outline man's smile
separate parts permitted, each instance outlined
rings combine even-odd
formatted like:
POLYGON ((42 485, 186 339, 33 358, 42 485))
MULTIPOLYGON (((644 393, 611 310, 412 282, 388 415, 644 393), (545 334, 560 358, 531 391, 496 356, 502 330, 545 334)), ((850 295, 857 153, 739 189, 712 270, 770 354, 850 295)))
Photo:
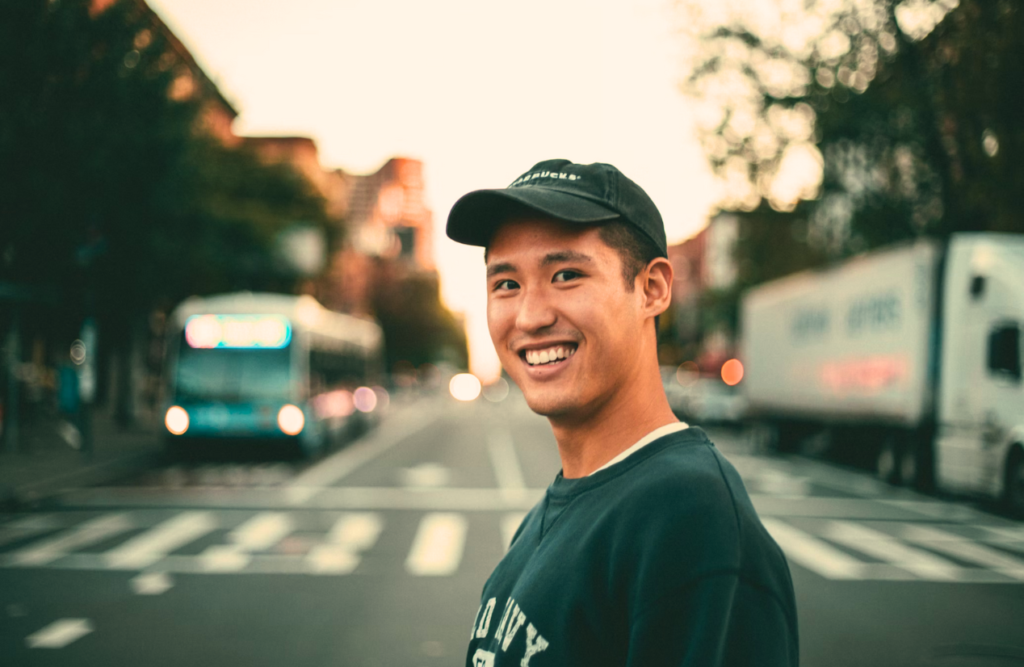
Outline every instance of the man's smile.
POLYGON ((537 349, 520 350, 519 355, 529 366, 552 365, 567 359, 576 353, 577 346, 574 344, 560 344, 556 345, 537 349))

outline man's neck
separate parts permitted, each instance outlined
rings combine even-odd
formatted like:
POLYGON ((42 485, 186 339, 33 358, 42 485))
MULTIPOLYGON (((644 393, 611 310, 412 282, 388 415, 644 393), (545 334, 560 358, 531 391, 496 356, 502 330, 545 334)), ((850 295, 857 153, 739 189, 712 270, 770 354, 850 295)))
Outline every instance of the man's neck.
POLYGON ((587 476, 652 431, 665 425, 679 421, 672 412, 661 384, 660 376, 655 369, 652 379, 651 373, 645 374, 639 385, 620 392, 596 412, 583 419, 548 418, 557 442, 562 463, 562 473, 565 478, 575 478, 587 476))

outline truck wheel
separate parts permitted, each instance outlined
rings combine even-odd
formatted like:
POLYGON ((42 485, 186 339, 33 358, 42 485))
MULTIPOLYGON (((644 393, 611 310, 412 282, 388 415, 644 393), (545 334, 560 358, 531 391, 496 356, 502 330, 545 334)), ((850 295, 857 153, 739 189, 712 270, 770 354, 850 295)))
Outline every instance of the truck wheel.
POLYGON ((898 485, 900 481, 901 463, 901 453, 894 435, 886 434, 883 439, 876 462, 876 474, 879 479, 889 484, 898 485))
POLYGON ((1007 511, 1017 518, 1024 518, 1024 449, 1018 444, 1013 447, 1007 461, 1003 500, 1007 511))
POLYGON ((899 456, 898 461, 898 482, 905 486, 913 488, 917 486, 919 466, 918 454, 913 442, 904 442, 898 449, 899 456))

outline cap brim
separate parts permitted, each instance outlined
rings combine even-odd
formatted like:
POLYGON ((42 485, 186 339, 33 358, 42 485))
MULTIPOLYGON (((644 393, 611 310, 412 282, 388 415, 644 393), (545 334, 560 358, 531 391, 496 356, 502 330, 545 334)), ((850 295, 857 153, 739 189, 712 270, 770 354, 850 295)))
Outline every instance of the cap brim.
POLYGON ((466 194, 457 201, 449 213, 446 229, 448 237, 458 242, 470 245, 487 246, 493 234, 501 224, 512 218, 534 215, 572 223, 587 224, 609 221, 620 217, 619 213, 607 207, 580 196, 554 189, 536 186, 511 189, 478 190, 466 194))

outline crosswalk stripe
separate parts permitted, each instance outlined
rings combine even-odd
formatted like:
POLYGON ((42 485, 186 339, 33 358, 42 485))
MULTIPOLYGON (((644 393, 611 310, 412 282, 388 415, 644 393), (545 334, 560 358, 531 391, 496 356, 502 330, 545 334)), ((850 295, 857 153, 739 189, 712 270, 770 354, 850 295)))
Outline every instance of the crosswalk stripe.
POLYGON ((53 516, 45 515, 32 515, 19 520, 10 522, 0 527, 0 546, 26 538, 63 527, 53 516))
POLYGON ((1014 527, 1006 527, 986 526, 985 530, 992 535, 994 540, 1004 542, 1024 542, 1024 528, 1014 527))
POLYGON ((259 551, 268 549, 276 544, 293 530, 292 522, 289 514, 282 512, 266 512, 261 513, 250 519, 232 531, 228 538, 230 542, 248 551, 259 551))
POLYGON ((328 534, 326 542, 311 549, 307 557, 307 563, 313 572, 324 574, 348 574, 356 568, 360 561, 360 553, 373 546, 384 526, 379 514, 368 512, 351 512, 343 515, 335 522, 328 534))
POLYGON ((250 562, 252 553, 266 550, 275 545, 293 530, 293 524, 289 514, 281 512, 264 512, 253 517, 229 533, 228 544, 208 547, 200 556, 204 568, 210 571, 223 572, 237 571, 245 568, 250 562))
POLYGON ((383 523, 379 514, 368 512, 351 512, 343 515, 337 520, 328 534, 327 541, 332 544, 346 547, 356 551, 364 550, 373 546, 382 530, 383 523))
POLYGON ((421 521, 412 548, 406 560, 406 571, 418 576, 439 576, 450 575, 457 569, 462 557, 467 529, 467 521, 462 515, 453 513, 429 513, 421 521))
POLYGON ((170 576, 165 572, 149 572, 138 575, 130 581, 130 585, 135 593, 141 595, 160 595, 173 587, 173 582, 170 576))
POLYGON ((959 572, 960 568, 954 563, 925 551, 909 546, 892 536, 865 526, 845 521, 831 521, 827 525, 824 537, 871 556, 898 566, 924 579, 935 580, 954 581, 960 579, 959 572))
POLYGON ((141 569, 155 562, 168 553, 216 529, 216 522, 212 513, 198 511, 179 514, 144 533, 107 552, 106 559, 109 567, 117 569, 141 569))
POLYGON ((788 558, 801 566, 829 579, 860 579, 864 577, 865 572, 863 563, 817 538, 778 519, 763 517, 762 523, 783 550, 788 558))
POLYGON ((26 645, 30 648, 61 648, 92 632, 93 628, 92 624, 88 619, 76 618, 67 618, 56 621, 34 633, 26 638, 26 645))
POLYGON ((14 563, 29 566, 40 566, 51 562, 74 550, 90 545, 131 529, 134 525, 124 513, 98 517, 53 538, 38 542, 13 554, 14 563))
MULTIPOLYGON (((301 538, 296 543, 310 546, 276 554, 269 551, 299 527, 306 531, 322 524, 301 513, 278 511, 256 512, 227 534, 222 543, 214 544, 197 555, 173 555, 175 550, 213 531, 220 523, 231 525, 238 515, 213 511, 188 511, 169 518, 104 553, 88 553, 81 550, 145 525, 147 513, 122 512, 90 517, 73 527, 74 515, 32 517, 4 526, 18 531, 45 530, 45 535, 0 556, 0 567, 50 567, 64 569, 124 569, 145 570, 158 563, 160 572, 199 573, 278 573, 344 575, 354 571, 379 539, 385 526, 383 513, 375 511, 349 511, 338 514, 328 530, 317 539, 301 538)), ((806 520, 812 531, 774 517, 763 517, 762 522, 793 563, 832 580, 918 580, 973 583, 990 582, 1001 583, 1024 582, 1024 557, 997 547, 1016 543, 1017 531, 1014 527, 896 521, 863 523, 855 520, 806 520)), ((406 571, 417 576, 442 576, 454 573, 463 560, 468 528, 466 513, 435 512, 422 515, 405 562, 406 571)), ((505 550, 526 514, 520 510, 494 515, 505 550)), ((148 592, 157 578, 139 576, 132 585, 148 592)))
POLYGON ((1024 581, 1024 561, 986 546, 946 531, 923 525, 908 525, 903 528, 902 535, 904 539, 957 558, 990 568, 1017 580, 1024 581))
POLYGON ((518 492, 526 488, 526 486, 516 453, 511 435, 507 429, 495 429, 488 436, 487 440, 488 450, 499 487, 503 490, 518 492))

